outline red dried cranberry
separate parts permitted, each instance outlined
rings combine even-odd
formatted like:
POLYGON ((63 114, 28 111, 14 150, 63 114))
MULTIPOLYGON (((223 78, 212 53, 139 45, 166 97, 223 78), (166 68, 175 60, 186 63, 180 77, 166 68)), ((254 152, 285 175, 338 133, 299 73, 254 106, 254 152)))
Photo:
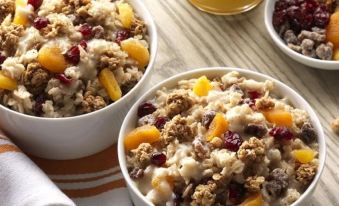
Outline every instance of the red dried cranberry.
POLYGON ((287 15, 286 10, 283 10, 279 11, 275 11, 273 14, 273 26, 277 29, 287 21, 287 15))
POLYGON ((7 57, 0 53, 0 66, 7 58, 7 57))
POLYGON ((87 48, 87 42, 84 40, 82 40, 79 44, 85 51, 87 48))
POLYGON ((92 28, 91 26, 85 23, 86 24, 81 25, 79 29, 79 32, 81 32, 85 40, 86 39, 91 39, 93 35, 92 28))
POLYGON ((330 14, 327 8, 323 6, 322 7, 318 7, 314 13, 314 22, 317 27, 324 28, 327 26, 330 20, 330 14))
POLYGON ((80 61, 80 51, 78 47, 79 46, 74 46, 72 47, 66 52, 65 57, 69 62, 75 65, 77 65, 80 61))
POLYGON ((152 114, 156 109, 156 108, 152 103, 148 102, 146 102, 142 103, 140 106, 139 104, 138 111, 138 117, 142 117, 148 115, 148 114, 152 114))
POLYGON ((229 131, 228 131, 223 135, 224 139, 224 147, 229 150, 235 152, 236 152, 240 149, 239 148, 243 142, 243 140, 241 136, 237 133, 229 131))
POLYGON ((167 159, 166 155, 160 152, 155 152, 157 153, 153 153, 151 156, 151 162, 152 164, 157 166, 159 167, 163 165, 163 163, 164 165, 167 159))
POLYGON ((167 117, 157 117, 154 125, 159 129, 163 129, 167 121, 168 122, 170 119, 167 117))
POLYGON ((57 74, 56 73, 55 78, 59 80, 62 84, 69 85, 72 83, 72 79, 68 78, 65 74, 57 74))
POLYGON ((120 30, 116 32, 116 38, 115 42, 119 44, 120 44, 120 42, 124 40, 129 38, 130 36, 130 31, 128 30, 120 30))
POLYGON ((256 91, 249 91, 247 92, 250 99, 259 99, 257 98, 261 97, 262 94, 260 92, 256 91))
POLYGON ((41 5, 43 1, 44 0, 28 0, 28 4, 31 4, 36 11, 41 5))
POLYGON ((293 139, 294 135, 293 134, 288 128, 282 126, 278 126, 273 128, 272 128, 269 133, 270 135, 279 140, 289 140, 293 139))
POLYGON ((246 191, 243 185, 235 182, 231 182, 229 185, 229 190, 228 197, 230 201, 234 204, 238 204, 242 202, 243 199, 246 192, 246 191))
POLYGON ((39 17, 35 18, 35 19, 33 23, 33 26, 37 29, 39 30, 46 27, 49 23, 50 23, 48 19, 44 17, 39 17))

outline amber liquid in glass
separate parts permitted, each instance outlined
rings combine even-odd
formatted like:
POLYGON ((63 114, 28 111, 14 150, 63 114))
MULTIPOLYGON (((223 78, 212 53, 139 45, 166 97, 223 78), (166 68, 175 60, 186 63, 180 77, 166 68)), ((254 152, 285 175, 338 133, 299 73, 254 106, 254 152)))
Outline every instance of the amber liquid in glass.
POLYGON ((201 10, 211 13, 219 15, 229 15, 241 13, 249 10, 253 8, 259 4, 262 0, 189 0, 192 4, 201 10))

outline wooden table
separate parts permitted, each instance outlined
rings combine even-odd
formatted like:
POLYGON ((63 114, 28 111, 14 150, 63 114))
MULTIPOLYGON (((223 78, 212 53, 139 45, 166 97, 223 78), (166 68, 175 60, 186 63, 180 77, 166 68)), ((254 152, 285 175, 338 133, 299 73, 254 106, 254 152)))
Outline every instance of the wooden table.
POLYGON ((187 70, 194 68, 217 66, 228 66, 246 68, 267 74, 282 81, 300 93, 314 108, 323 125, 328 144, 326 167, 312 200, 312 205, 339 205, 339 165, 338 161, 339 149, 339 137, 334 134, 330 128, 330 124, 335 117, 339 117, 339 71, 328 71, 309 68, 298 63, 282 53, 271 39, 264 25, 264 3, 252 11, 242 15, 225 17, 206 14, 194 8, 185 0, 143 0, 155 19, 159 36, 159 45, 157 59, 155 66, 156 71, 153 75, 151 84, 155 84, 166 78, 187 70))

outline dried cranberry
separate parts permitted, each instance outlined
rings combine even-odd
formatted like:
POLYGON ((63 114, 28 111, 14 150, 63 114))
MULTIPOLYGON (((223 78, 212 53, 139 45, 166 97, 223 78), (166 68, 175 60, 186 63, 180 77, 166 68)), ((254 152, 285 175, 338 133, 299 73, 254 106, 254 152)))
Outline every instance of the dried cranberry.
POLYGON ((277 127, 272 128, 269 133, 270 135, 279 140, 289 140, 293 139, 294 136, 292 132, 286 127, 281 126, 277 126, 277 127))
POLYGON ((314 13, 314 23, 317 27, 324 28, 327 26, 330 20, 330 14, 327 8, 323 6, 322 7, 318 7, 314 13))
POLYGON ((1 53, 0 51, 0 65, 8 58, 2 54, 1 53))
POLYGON ((237 133, 229 131, 228 131, 223 135, 224 139, 224 147, 229 150, 235 152, 236 152, 240 149, 239 148, 243 142, 243 140, 241 136, 237 133))
POLYGON ((212 111, 208 111, 204 113, 202 119, 202 125, 207 129, 208 129, 216 114, 216 112, 212 111))
POLYGON ((165 164, 167 158, 166 155, 160 152, 155 152, 157 153, 153 153, 151 156, 151 162, 152 164, 157 166, 159 167, 163 165, 164 164, 165 164))
POLYGON ((273 23, 274 27, 278 30, 278 28, 282 25, 287 21, 287 17, 286 10, 282 10, 280 11, 275 11, 273 14, 273 23))
POLYGON ((77 65, 80 61, 80 51, 78 47, 79 46, 74 46, 72 47, 66 52, 65 57, 69 62, 75 65, 77 65))
POLYGON ((79 44, 85 51, 87 48, 87 42, 84 40, 82 40, 79 44))
POLYGON ((116 32, 116 38, 115 42, 119 44, 120 44, 120 42, 124 40, 129 38, 130 36, 130 31, 128 30, 120 30, 116 32))
POLYGON ((183 201, 184 203, 184 201, 181 195, 179 194, 175 194, 175 197, 173 202, 173 206, 180 206, 183 201))
POLYGON ((155 110, 156 112, 156 108, 152 103, 148 102, 146 102, 142 103, 140 106, 139 104, 138 111, 138 117, 142 117, 147 115, 150 114, 152 114, 155 110))
POLYGON ((234 204, 238 204, 242 202, 243 199, 246 192, 246 191, 243 185, 235 182, 231 182, 229 185, 229 190, 228 197, 230 201, 234 204))
POLYGON ((48 19, 44 17, 39 17, 35 18, 35 19, 33 23, 33 25, 36 29, 41 30, 43 28, 44 28, 50 23, 48 19))
POLYGON ((41 5, 43 1, 44 0, 28 0, 28 4, 31 4, 36 11, 41 5))
POLYGON ((245 128, 244 132, 247 134, 258 137, 262 137, 266 134, 267 130, 263 125, 261 125, 250 123, 252 124, 247 125, 245 128))
POLYGON ((167 121, 168 122, 170 119, 167 117, 157 117, 154 125, 159 129, 163 129, 167 121))
POLYGON ((43 94, 38 95, 35 99, 35 103, 33 109, 34 114, 38 116, 42 116, 41 115, 43 112, 43 108, 42 104, 45 103, 46 99, 45 95, 43 94))
POLYGON ((85 40, 86 39, 91 39, 93 35, 92 28, 90 25, 85 23, 86 24, 81 25, 79 29, 79 32, 81 32, 85 40))
POLYGON ((247 92, 250 99, 257 99, 263 95, 259 92, 257 91, 249 91, 247 92))
POLYGON ((62 84, 69 85, 72 83, 72 79, 68 78, 65 74, 57 74, 56 73, 55 78, 59 80, 62 84))

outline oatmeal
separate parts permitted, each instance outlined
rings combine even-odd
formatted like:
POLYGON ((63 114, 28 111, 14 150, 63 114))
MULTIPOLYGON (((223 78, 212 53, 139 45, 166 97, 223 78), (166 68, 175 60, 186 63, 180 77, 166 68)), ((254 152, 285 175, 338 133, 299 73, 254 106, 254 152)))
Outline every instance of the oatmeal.
POLYGON ((66 117, 84 114, 98 110, 117 101, 134 87, 142 77, 148 64, 150 56, 149 51, 149 38, 145 23, 134 10, 132 6, 124 0, 115 1, 109 0, 11 0, 0 0, 0 100, 1 104, 13 110, 30 115, 46 117, 66 117))
POLYGON ((339 12, 335 9, 337 5, 337 1, 333 0, 324 1, 320 0, 302 0, 298 1, 280 0, 276 2, 273 17, 273 24, 275 29, 290 49, 309 57, 324 60, 339 60, 338 40, 338 33, 337 31, 339 27, 338 21, 339 17, 339 12))
POLYGON ((223 76, 209 79, 205 76, 199 78, 179 81, 175 88, 164 88, 157 91, 155 97, 141 104, 138 109, 139 120, 136 124, 136 128, 126 135, 124 142, 127 161, 127 168, 131 177, 142 194, 155 205, 192 205, 197 206, 220 205, 289 205, 296 201, 307 188, 317 173, 318 163, 318 150, 317 135, 308 115, 304 110, 293 107, 286 98, 274 93, 274 84, 270 81, 261 82, 245 78, 237 72, 229 72, 223 76))

